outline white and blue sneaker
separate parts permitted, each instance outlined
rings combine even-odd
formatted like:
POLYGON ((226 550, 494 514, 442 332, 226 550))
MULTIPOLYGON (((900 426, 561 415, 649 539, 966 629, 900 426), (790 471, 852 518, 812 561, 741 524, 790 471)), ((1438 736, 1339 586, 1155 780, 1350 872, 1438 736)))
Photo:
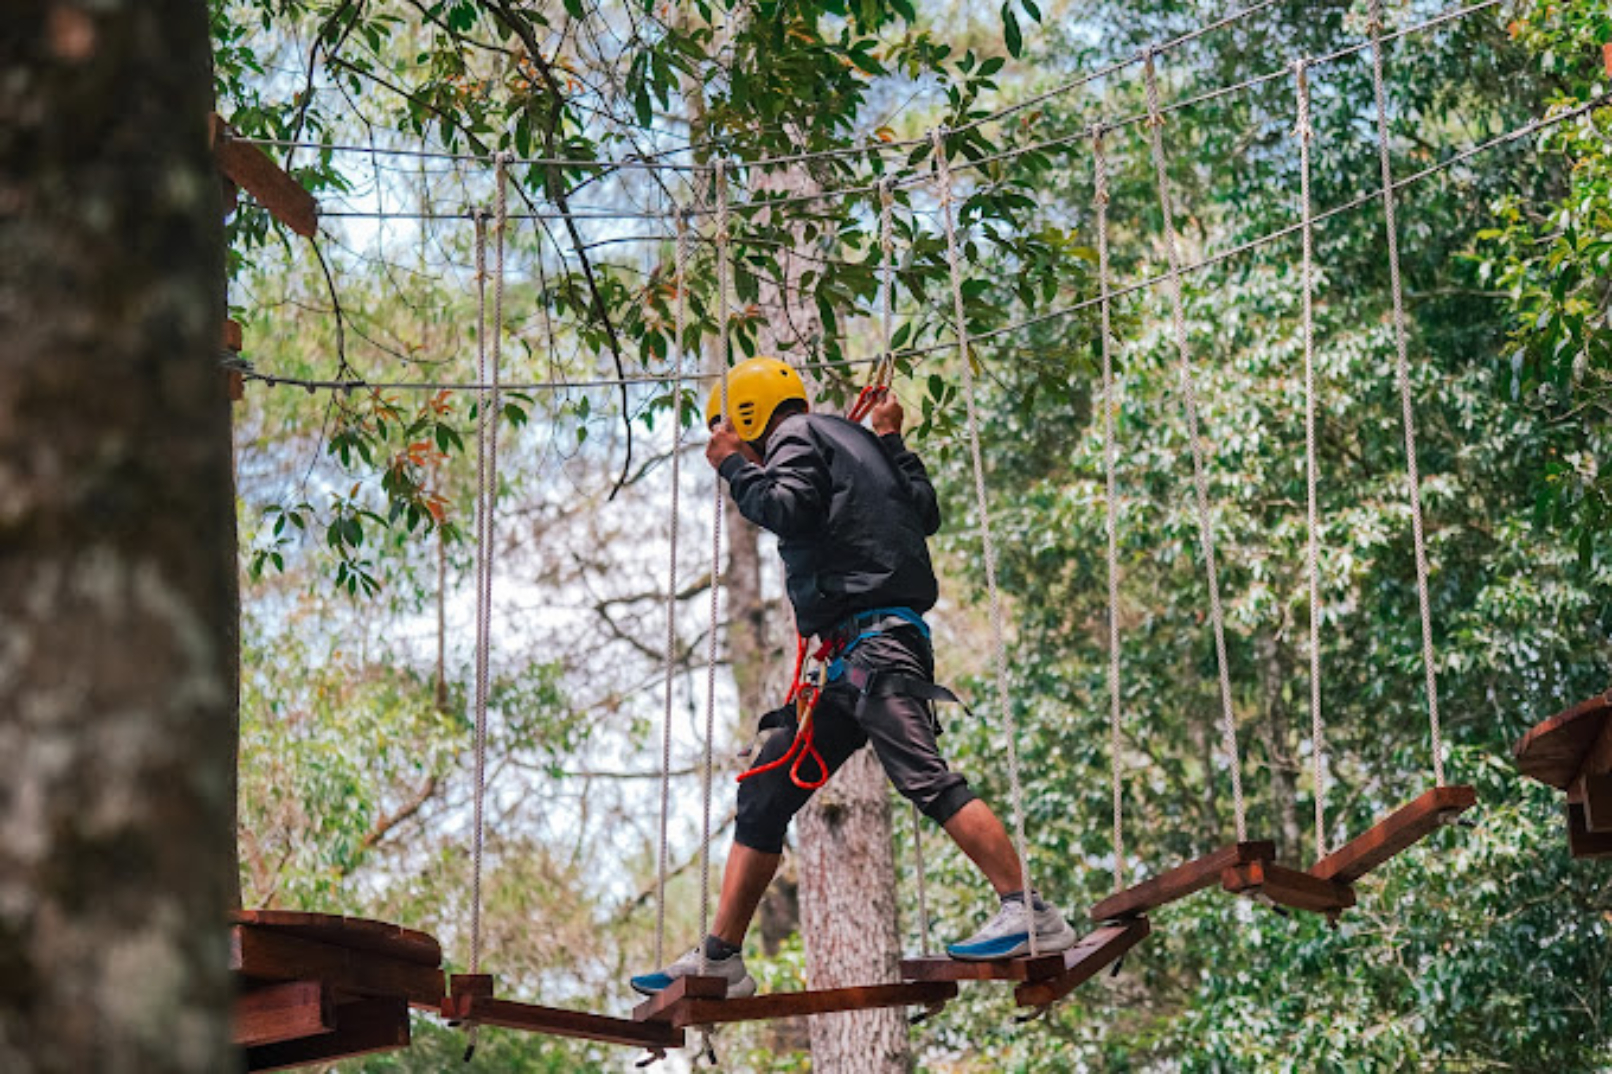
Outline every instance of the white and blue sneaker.
MULTIPOLYGON (((648 974, 635 976, 630 979, 630 986, 640 994, 651 996, 669 987, 676 978, 701 974, 701 949, 696 946, 661 970, 648 974)), ((755 995, 758 983, 746 970, 742 954, 736 953, 725 959, 706 959, 705 976, 721 977, 727 981, 726 998, 745 998, 755 995)))
MULTIPOLYGON (((1022 897, 1004 899, 996 914, 977 932, 966 940, 946 946, 947 954, 953 959, 971 961, 988 961, 1015 958, 1030 952, 1029 917, 1022 897)), ((1062 952, 1075 944, 1077 935, 1058 910, 1036 897, 1037 906, 1033 914, 1038 952, 1044 954, 1062 952)))

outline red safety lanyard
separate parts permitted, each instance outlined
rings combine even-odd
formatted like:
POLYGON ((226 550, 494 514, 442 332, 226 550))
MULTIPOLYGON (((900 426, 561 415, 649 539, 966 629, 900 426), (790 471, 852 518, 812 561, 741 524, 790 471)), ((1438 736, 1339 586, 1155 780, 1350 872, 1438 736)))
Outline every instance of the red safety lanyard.
MULTIPOLYGON (((810 645, 809 639, 801 635, 798 640, 797 653, 791 685, 785 701, 796 705, 797 727, 794 739, 783 755, 773 761, 753 767, 737 776, 738 782, 787 765, 790 779, 798 788, 814 790, 824 785, 831 776, 820 753, 815 747, 813 715, 821 697, 822 684, 803 674, 810 645), (800 768, 808 758, 816 765, 819 775, 814 779, 807 779, 800 774, 800 768)), ((819 664, 819 676, 825 661, 833 659, 845 648, 842 639, 822 642, 813 657, 819 664)))

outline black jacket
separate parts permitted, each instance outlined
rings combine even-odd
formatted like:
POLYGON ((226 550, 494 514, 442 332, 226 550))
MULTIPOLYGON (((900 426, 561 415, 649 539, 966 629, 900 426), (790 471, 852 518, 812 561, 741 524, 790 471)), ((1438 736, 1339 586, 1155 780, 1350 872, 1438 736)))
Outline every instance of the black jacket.
POLYGON ((938 530, 941 519, 935 492, 922 461, 905 447, 899 434, 878 436, 859 425, 833 415, 800 414, 787 416, 772 432, 762 467, 748 462, 736 454, 723 461, 720 470, 743 517, 777 535, 798 630, 806 636, 822 633, 858 611, 901 605, 922 613, 934 605, 938 590, 925 539, 938 530))

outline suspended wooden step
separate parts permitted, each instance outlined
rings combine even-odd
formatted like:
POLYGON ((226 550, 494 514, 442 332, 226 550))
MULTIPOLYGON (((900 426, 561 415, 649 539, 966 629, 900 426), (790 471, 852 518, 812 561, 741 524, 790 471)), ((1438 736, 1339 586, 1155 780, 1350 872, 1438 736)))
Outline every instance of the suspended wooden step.
POLYGON ((1059 1000, 1106 968, 1117 965, 1120 959, 1150 933, 1151 927, 1147 917, 1137 917, 1128 920, 1100 927, 1081 939, 1075 946, 1055 956, 1059 961, 1059 972, 1045 978, 1031 980, 1015 988, 1015 998, 1020 1006, 1044 1007, 1059 1000))
POLYGON ((1222 875, 1222 886, 1228 891, 1285 908, 1325 914, 1331 919, 1356 903, 1355 893, 1348 884, 1325 879, 1269 861, 1256 861, 1226 869, 1222 875))
POLYGON ((917 1005, 936 1011, 959 992, 955 981, 922 981, 769 994, 742 998, 719 998, 709 995, 713 979, 725 991, 725 983, 713 978, 685 978, 636 1007, 634 1017, 648 1024, 662 1023, 679 1030, 691 1026, 704 1026, 735 1022, 761 1021, 846 1011, 917 1005))
POLYGON ((1308 872, 1322 880, 1349 885, 1451 821, 1476 804, 1475 788, 1465 785, 1433 787, 1314 864, 1308 872))
POLYGON ((1569 851, 1577 858, 1599 858, 1612 856, 1612 691, 1590 699, 1544 721, 1527 732, 1514 748, 1519 769, 1526 775, 1566 792, 1569 851))
POLYGON ((235 1042, 244 1048, 248 1070, 272 1070, 404 1047, 410 1043, 409 1006, 437 1009, 444 993, 440 945, 430 935, 382 922, 340 916, 278 911, 243 911, 232 915, 231 962, 238 984, 233 1031, 235 1042))
POLYGON ((1230 844, 1130 887, 1097 903, 1089 913, 1094 921, 1114 921, 1141 916, 1156 908, 1179 900, 1221 881, 1222 874, 1228 869, 1260 861, 1269 862, 1275 858, 1274 844, 1269 841, 1253 841, 1230 844))
POLYGON ((989 961, 965 961, 943 956, 926 956, 902 959, 900 963, 900 976, 906 981, 1035 981, 1058 975, 1066 970, 1061 952, 989 961))
POLYGON ((454 975, 451 980, 451 992, 441 1002, 441 1015, 451 1023, 467 1023, 656 1050, 681 1047, 684 1038, 681 1028, 661 1022, 642 1022, 578 1011, 517 1002, 494 997, 494 981, 489 975, 454 975))

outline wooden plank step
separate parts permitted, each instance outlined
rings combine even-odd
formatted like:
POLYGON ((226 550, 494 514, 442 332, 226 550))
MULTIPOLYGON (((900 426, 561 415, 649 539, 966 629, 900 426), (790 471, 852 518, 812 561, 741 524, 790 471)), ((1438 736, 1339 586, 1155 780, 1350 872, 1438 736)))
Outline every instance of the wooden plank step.
POLYGON ((1015 998, 1020 1006, 1043 1007, 1061 999, 1102 970, 1114 964, 1151 932, 1151 926, 1147 918, 1139 917, 1114 924, 1099 927, 1084 937, 1073 947, 1057 956, 1062 964, 1062 973, 1046 979, 1027 982, 1015 988, 1015 998))
POLYGON ((407 1047, 411 1041, 408 1005, 399 999, 367 999, 339 1006, 336 1011, 337 1026, 333 1032, 319 1036, 246 1048, 246 1066, 249 1071, 269 1071, 407 1047))
POLYGON ((318 981, 292 981, 268 984, 253 988, 237 996, 233 1010, 232 1028, 233 1040, 236 1045, 246 1047, 277 1043, 330 1033, 336 1029, 335 1008, 331 992, 318 981))
POLYGON ((673 1019, 668 1009, 686 998, 721 999, 726 997, 728 983, 725 978, 692 975, 674 979, 669 987, 639 1003, 633 1011, 633 1019, 640 1021, 658 1021, 669 1022, 673 1019))
POLYGON ((1321 879, 1349 885, 1408 848, 1474 805, 1476 801, 1475 788, 1464 785, 1433 787, 1314 864, 1308 872, 1321 879))
POLYGON ((900 974, 904 981, 1028 981, 1041 980, 1064 972, 1065 964, 1061 954, 1042 954, 1033 957, 1027 956, 1011 959, 987 961, 965 961, 943 956, 927 956, 901 959, 900 974))
POLYGON ((1282 907, 1333 915, 1355 905, 1356 899, 1352 887, 1271 862, 1254 862, 1226 870, 1222 877, 1222 885, 1230 892, 1252 897, 1262 897, 1282 907))
POLYGON ((1137 884, 1101 901, 1090 910, 1090 917, 1095 921, 1108 921, 1140 916, 1155 908, 1181 899, 1218 882, 1226 869, 1255 862, 1274 860, 1275 848, 1271 841, 1254 841, 1230 844, 1137 884))
POLYGON ((679 1028, 749 1021, 760 1021, 847 1011, 902 1006, 935 1007, 957 996, 958 984, 950 981, 922 981, 783 993, 728 999, 687 998, 669 1008, 670 1025, 679 1028))
POLYGON ((386 922, 346 916, 282 910, 241 910, 231 913, 231 921, 235 924, 275 930, 302 939, 385 955, 389 957, 434 967, 442 965, 442 949, 437 940, 427 933, 386 922))
POLYGON ((1519 740, 1513 750, 1519 769, 1523 774, 1565 791, 1582 774, 1600 774, 1612 769, 1612 693, 1599 695, 1572 707, 1536 725, 1519 740))
POLYGON ((584 1012, 516 1002, 491 996, 470 994, 444 997, 441 1008, 442 1016, 447 1020, 627 1046, 660 1049, 682 1047, 684 1038, 681 1028, 663 1021, 636 1021, 584 1012))
POLYGON ((231 969, 242 977, 258 980, 283 981, 318 980, 338 994, 398 998, 408 1003, 437 1008, 445 993, 443 972, 437 968, 368 951, 315 942, 279 931, 238 924, 231 929, 231 969))

